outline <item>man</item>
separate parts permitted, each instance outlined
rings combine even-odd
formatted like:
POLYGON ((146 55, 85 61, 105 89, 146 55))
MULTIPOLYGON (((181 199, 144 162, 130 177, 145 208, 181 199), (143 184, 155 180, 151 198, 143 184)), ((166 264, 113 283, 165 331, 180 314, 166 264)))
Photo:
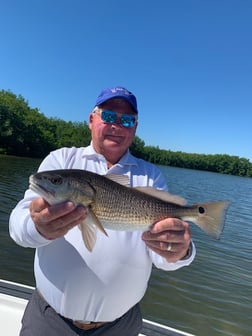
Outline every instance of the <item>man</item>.
MULTIPOLYGON (((139 302, 145 293, 153 264, 163 270, 175 270, 191 263, 195 255, 195 248, 191 240, 189 225, 184 221, 169 218, 153 224, 149 231, 143 233, 138 231, 130 232, 107 230, 109 238, 98 232, 97 240, 93 251, 89 252, 84 245, 77 225, 87 217, 87 209, 68 202, 51 206, 43 199, 29 189, 10 215, 10 235, 21 246, 36 248, 34 267, 37 288, 26 309, 22 322, 21 336, 59 336, 81 335, 136 336, 140 332, 142 323, 139 302)), ((136 97, 122 86, 103 90, 97 99, 94 109, 90 115, 89 122, 92 138, 90 146, 83 148, 62 148, 49 154, 41 164, 39 171, 59 169, 83 169, 102 174, 110 173, 128 175, 131 186, 148 186, 165 190, 166 182, 158 168, 149 163, 134 157, 128 152, 136 131, 138 111, 136 97)))

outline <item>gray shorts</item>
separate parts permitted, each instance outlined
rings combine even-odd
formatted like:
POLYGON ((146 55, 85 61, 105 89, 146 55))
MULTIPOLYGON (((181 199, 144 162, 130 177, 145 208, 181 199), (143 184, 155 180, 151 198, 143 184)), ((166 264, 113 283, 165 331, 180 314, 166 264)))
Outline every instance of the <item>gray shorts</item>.
POLYGON ((36 290, 35 290, 30 300, 27 305, 22 321, 22 328, 19 336, 74 336, 79 335, 83 336, 87 335, 98 336, 137 336, 140 332, 142 328, 142 319, 139 304, 136 305, 121 317, 113 322, 109 322, 98 328, 87 330, 83 330, 78 328, 70 321, 57 314, 53 308, 40 296, 36 290))

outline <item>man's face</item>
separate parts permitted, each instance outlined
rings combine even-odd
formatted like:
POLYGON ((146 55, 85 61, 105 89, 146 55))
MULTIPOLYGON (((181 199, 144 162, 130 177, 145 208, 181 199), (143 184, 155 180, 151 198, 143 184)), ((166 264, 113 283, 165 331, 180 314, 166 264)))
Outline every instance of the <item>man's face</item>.
MULTIPOLYGON (((127 150, 131 144, 133 140, 136 131, 137 123, 131 128, 124 127, 121 125, 119 120, 112 124, 106 123, 102 120, 99 112, 91 113, 89 121, 90 121, 89 125, 92 135, 93 145, 96 151, 101 154, 107 159, 112 156, 115 158, 113 160, 115 164, 127 150)), ((125 100, 119 98, 115 98, 107 101, 101 105, 101 109, 104 109, 116 112, 120 114, 129 114, 136 115, 136 114, 130 104, 125 100)))

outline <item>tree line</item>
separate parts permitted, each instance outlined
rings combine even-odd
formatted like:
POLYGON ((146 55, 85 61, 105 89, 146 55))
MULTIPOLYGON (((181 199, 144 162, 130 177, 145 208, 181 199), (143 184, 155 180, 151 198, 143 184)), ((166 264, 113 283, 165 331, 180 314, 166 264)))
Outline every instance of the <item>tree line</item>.
MULTIPOLYGON (((28 102, 20 95, 16 95, 10 91, 0 90, 0 154, 23 156, 41 158, 47 155, 51 151, 57 148, 75 146, 77 147, 86 146, 90 143, 91 137, 90 131, 86 121, 78 122, 65 121, 58 118, 48 118, 36 108, 30 108, 28 102)), ((195 169, 242 176, 252 177, 252 164, 248 159, 224 154, 211 155, 180 152, 174 152, 170 150, 165 150, 158 147, 150 146, 146 146, 143 140, 136 136, 130 149, 133 155, 159 165, 167 165, 177 167, 195 169)))

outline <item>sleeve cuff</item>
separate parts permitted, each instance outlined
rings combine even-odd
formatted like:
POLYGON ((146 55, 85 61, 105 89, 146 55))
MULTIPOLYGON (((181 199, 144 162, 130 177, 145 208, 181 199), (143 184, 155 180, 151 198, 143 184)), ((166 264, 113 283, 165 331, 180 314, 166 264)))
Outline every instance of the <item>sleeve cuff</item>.
POLYGON ((189 254, 184 257, 184 258, 173 263, 169 263, 166 259, 156 254, 155 252, 151 251, 150 250, 152 260, 154 265, 158 268, 161 269, 168 271, 172 271, 176 270, 185 266, 189 266, 191 264, 195 257, 196 253, 196 249, 194 244, 192 240, 190 245, 191 247, 190 252, 190 256, 189 254))

